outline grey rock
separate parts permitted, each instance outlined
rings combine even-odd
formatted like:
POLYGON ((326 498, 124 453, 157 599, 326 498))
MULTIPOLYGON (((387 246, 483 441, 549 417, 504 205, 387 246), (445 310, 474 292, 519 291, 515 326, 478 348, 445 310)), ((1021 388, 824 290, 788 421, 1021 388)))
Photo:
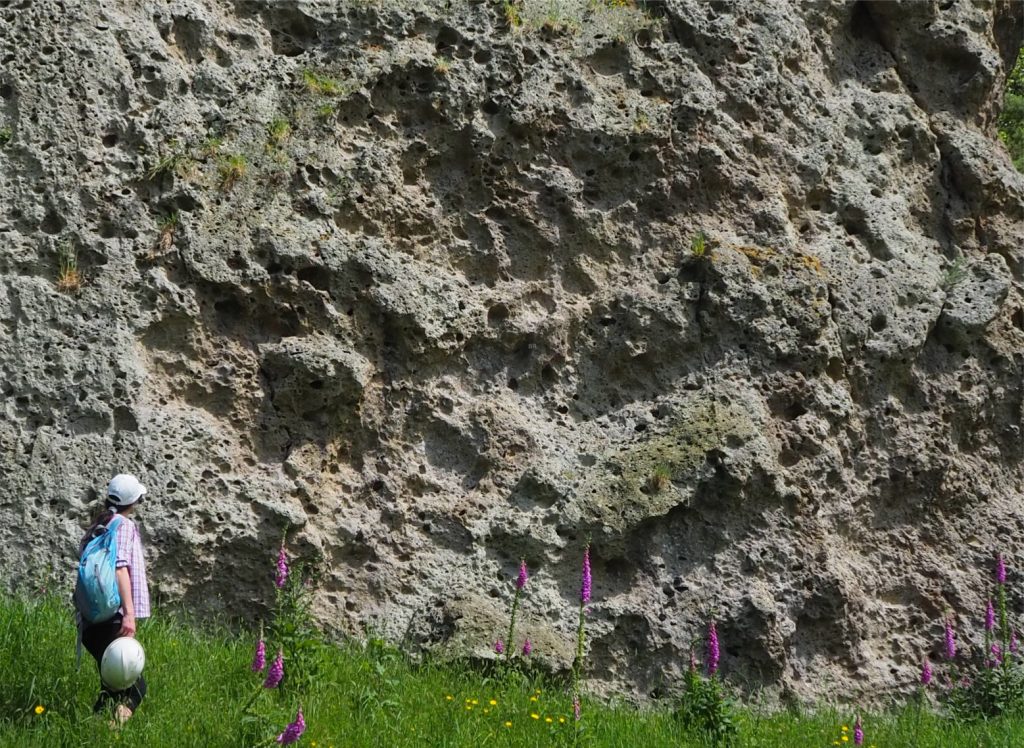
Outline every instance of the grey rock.
POLYGON ((321 569, 315 609, 328 629, 359 634, 371 629, 419 651, 486 658, 504 629, 519 559, 533 570, 521 619, 539 660, 555 671, 572 665, 582 547, 591 538, 595 594, 588 615, 587 687, 640 700, 674 693, 709 616, 718 618, 725 676, 738 686, 780 698, 881 700, 912 690, 921 655, 938 650, 944 611, 955 610, 968 647, 981 646, 970 628, 987 595, 981 574, 997 550, 1024 567, 1024 393, 1024 183, 992 133, 1002 85, 1024 28, 1021 3, 702 3, 679 0, 606 10, 585 0, 523 0, 518 26, 493 2, 404 0, 97 3, 81 0, 0 3, 0 125, 12 134, 0 151, 0 502, 0 568, 14 585, 42 576, 69 586, 77 537, 112 473, 134 470, 151 489, 141 520, 157 599, 203 612, 256 617, 272 602, 272 560, 286 527, 293 555, 321 569), (68 249, 75 251, 80 288, 60 274, 68 249), (689 249, 698 230, 710 237, 704 258, 689 249), (955 257, 967 275, 949 283, 955 257))

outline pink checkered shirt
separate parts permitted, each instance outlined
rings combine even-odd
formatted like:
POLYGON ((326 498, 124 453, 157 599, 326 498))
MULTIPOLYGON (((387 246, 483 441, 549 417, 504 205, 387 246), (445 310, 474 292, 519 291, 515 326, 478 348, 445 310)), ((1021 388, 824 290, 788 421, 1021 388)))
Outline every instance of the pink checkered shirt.
POLYGON ((150 604, 143 549, 139 532, 134 522, 126 517, 121 516, 117 527, 116 548, 116 568, 128 568, 131 585, 131 591, 136 619, 150 617, 150 604))

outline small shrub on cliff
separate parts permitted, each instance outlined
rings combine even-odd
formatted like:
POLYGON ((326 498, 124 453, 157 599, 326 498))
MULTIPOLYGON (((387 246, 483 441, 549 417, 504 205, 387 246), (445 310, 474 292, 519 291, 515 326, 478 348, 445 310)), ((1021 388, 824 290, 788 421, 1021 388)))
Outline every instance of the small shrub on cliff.
POLYGON ((0 148, 4 147, 12 140, 13 134, 12 128, 8 127, 0 128, 0 148))

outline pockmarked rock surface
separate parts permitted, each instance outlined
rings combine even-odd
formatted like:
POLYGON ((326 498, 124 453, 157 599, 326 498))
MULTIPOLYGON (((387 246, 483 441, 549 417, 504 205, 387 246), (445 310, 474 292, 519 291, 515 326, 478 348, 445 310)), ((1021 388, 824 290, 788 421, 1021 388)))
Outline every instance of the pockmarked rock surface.
POLYGON ((583 544, 591 537, 595 588, 589 619, 588 687, 642 699, 674 691, 709 615, 719 620, 723 675, 739 687, 802 699, 883 695, 912 689, 922 655, 937 651, 945 612, 978 629, 992 554, 1001 549, 1024 580, 1024 357, 1024 181, 993 136, 1003 83, 1024 33, 1024 5, 1016 2, 598 2, 336 0, 0 0, 0 568, 13 586, 52 576, 69 585, 77 536, 113 472, 136 471, 151 490, 141 517, 157 601, 235 616, 255 616, 271 598, 272 557, 287 526, 292 553, 322 570, 315 609, 332 631, 378 631, 409 646, 485 656, 503 630, 520 557, 533 571, 521 619, 540 659, 555 669, 570 666, 583 544), (690 248, 700 231, 708 237, 702 257, 690 248))

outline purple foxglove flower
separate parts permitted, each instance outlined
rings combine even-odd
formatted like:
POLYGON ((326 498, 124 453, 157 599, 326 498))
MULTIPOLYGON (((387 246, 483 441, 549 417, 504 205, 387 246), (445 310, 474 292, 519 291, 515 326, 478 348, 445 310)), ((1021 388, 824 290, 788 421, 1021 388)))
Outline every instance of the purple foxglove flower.
POLYGON ((580 598, 583 605, 591 601, 592 581, 589 544, 585 550, 583 559, 580 598))
POLYGON ((532 652, 532 645, 531 640, 527 638, 524 642, 522 649, 523 656, 530 656, 532 652))
POLYGON ((573 711, 574 717, 576 721, 580 721, 581 717, 581 707, 580 700, 578 696, 574 696, 572 701, 573 711))
POLYGON ((528 572, 525 560, 521 560, 518 577, 516 581, 516 589, 521 590, 525 587, 528 581, 528 572))
POLYGON ((275 584, 278 589, 283 588, 288 578, 288 569, 287 556, 283 543, 279 552, 276 564, 276 571, 275 584))
POLYGON ((283 663, 283 652, 279 649, 277 656, 267 671, 267 675, 263 685, 264 688, 271 689, 276 688, 280 683, 283 677, 284 672, 283 663))
POLYGON ((1011 636, 1009 644, 1009 651, 1015 655, 1018 651, 1019 645, 1017 632, 1014 630, 1011 632, 1011 636))
POLYGON ((1002 649, 998 642, 993 642, 990 648, 991 657, 990 662, 990 667, 996 667, 1002 663, 1002 649))
POLYGON ((276 741, 282 745, 287 745, 297 742, 306 729, 306 725, 300 705, 295 720, 287 726, 281 734, 277 736, 276 741))
POLYGON ((858 746, 863 744, 864 738, 864 734, 859 716, 856 719, 854 727, 854 745, 858 746))
POLYGON ((689 654, 689 668, 690 672, 696 672, 697 668, 697 664, 694 651, 691 647, 689 654))
POLYGON ((494 643, 493 648, 495 653, 499 655, 504 654, 505 648, 503 641, 499 638, 494 643))
POLYGON ((1004 559, 1002 554, 998 553, 996 561, 996 571, 995 571, 997 583, 1001 585, 1006 583, 1006 568, 1004 559))
POLYGON ((251 668, 252 672, 262 672, 266 665, 266 649, 264 640, 261 637, 257 645, 251 668))
POLYGON ((921 670, 920 681, 923 686, 929 685, 932 679, 933 673, 928 657, 925 657, 922 664, 921 670))
POLYGON ((985 630, 990 632, 994 629, 995 623, 995 613, 992 601, 989 599, 987 603, 985 618, 985 630))
POLYGON ((707 674, 710 676, 715 674, 718 668, 719 658, 720 653, 718 636, 715 621, 711 620, 708 626, 707 645, 707 658, 706 662, 707 674))
POLYGON ((947 659, 955 659, 956 655, 956 651, 955 635, 951 618, 947 618, 945 625, 945 652, 947 659))

